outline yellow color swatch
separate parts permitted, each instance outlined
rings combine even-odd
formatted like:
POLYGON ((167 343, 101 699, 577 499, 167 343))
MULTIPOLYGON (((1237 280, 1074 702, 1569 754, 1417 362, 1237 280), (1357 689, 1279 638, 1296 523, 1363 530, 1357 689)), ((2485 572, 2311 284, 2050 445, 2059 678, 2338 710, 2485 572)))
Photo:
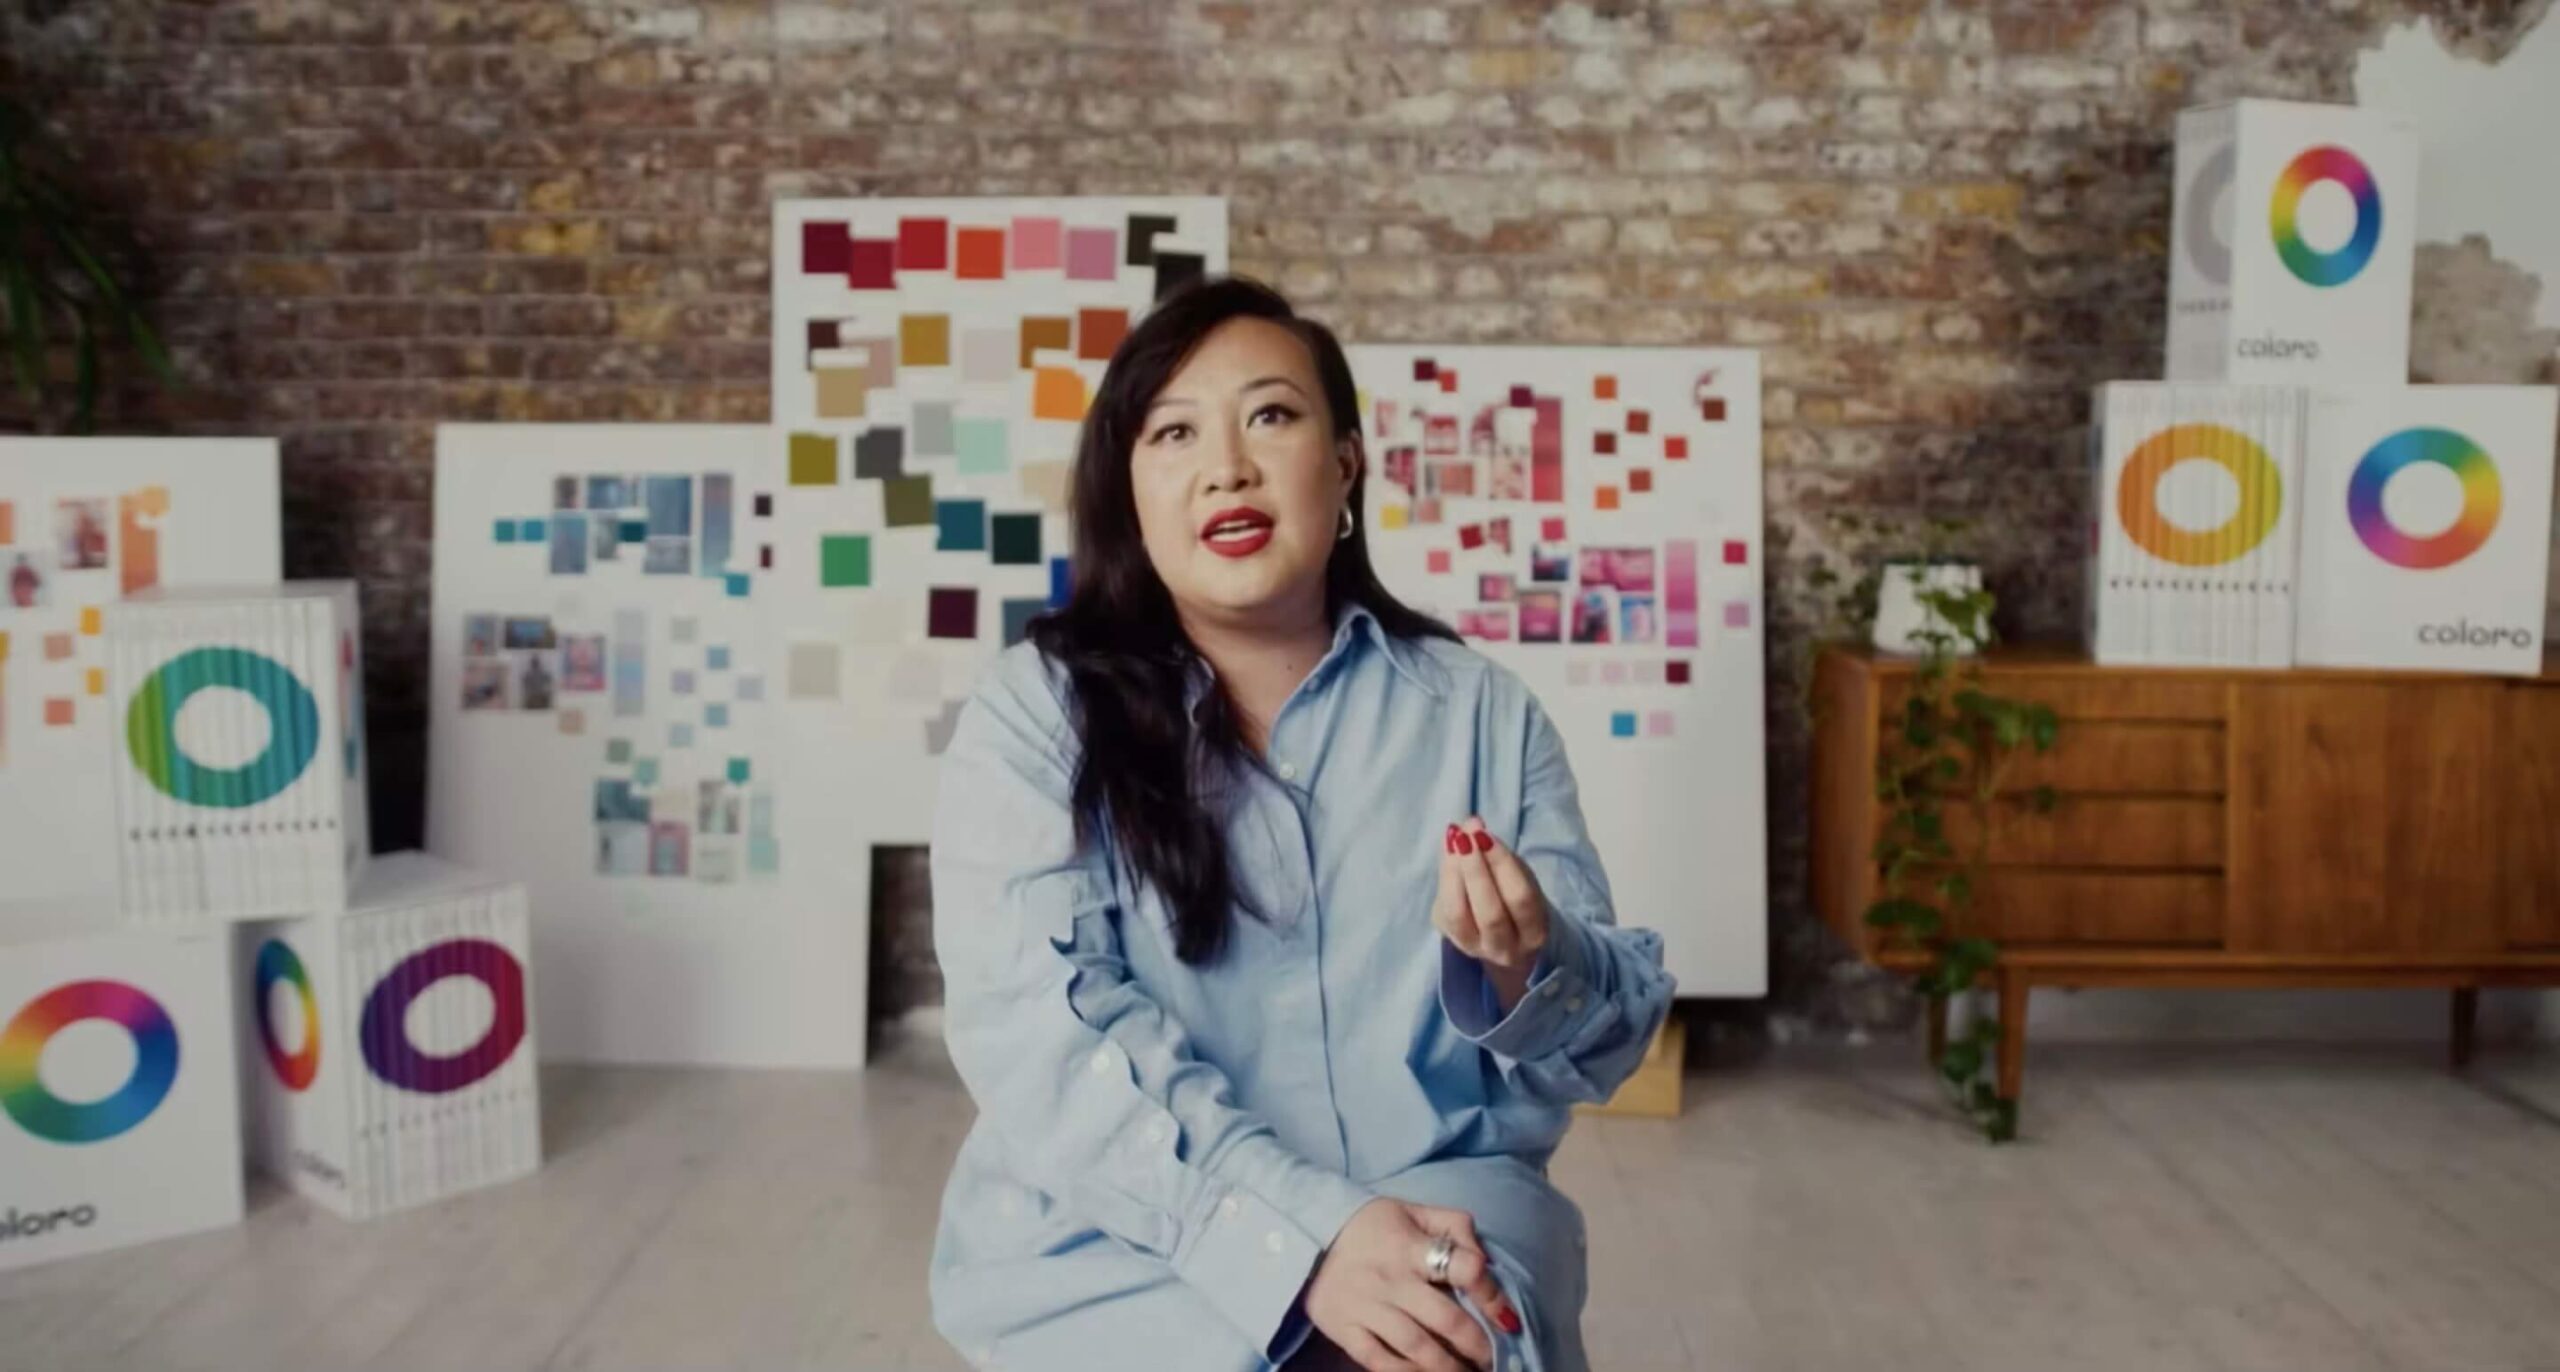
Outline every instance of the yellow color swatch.
POLYGON ((89 606, 81 610, 79 622, 79 632, 85 636, 99 636, 102 632, 102 613, 99 607, 89 606))
POLYGON ((106 691, 106 677, 103 668, 92 667, 87 669, 85 683, 87 695, 102 696, 106 691))
POLYGON ((836 485, 839 479, 839 445, 833 435, 792 433, 789 442, 789 478, 792 485, 836 485))
POLYGON ((1388 505, 1381 508, 1379 522, 1381 529, 1394 530, 1406 528, 1408 520, 1408 507, 1401 505, 1388 505))
POLYGON ((950 323, 948 315, 911 315, 900 317, 900 364, 908 367, 927 366, 937 367, 950 365, 950 323))

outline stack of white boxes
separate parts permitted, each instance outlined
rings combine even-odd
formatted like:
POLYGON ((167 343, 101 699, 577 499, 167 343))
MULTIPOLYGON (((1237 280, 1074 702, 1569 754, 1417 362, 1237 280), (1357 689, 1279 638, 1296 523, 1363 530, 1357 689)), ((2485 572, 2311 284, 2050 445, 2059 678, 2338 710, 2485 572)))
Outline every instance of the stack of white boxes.
POLYGON ((2088 640, 2101 663, 2408 668, 2531 674, 2540 670, 2558 398, 2546 387, 2414 387, 2406 385, 2417 157, 2415 137, 2389 116, 2352 108, 2244 101, 2185 112, 2178 125, 2166 383, 2112 382, 2097 393, 2091 447, 2097 538, 2090 574, 2088 640))
POLYGON ((361 1218, 524 1175, 540 1163, 525 891, 414 853, 369 860, 356 594, 351 582, 146 593, 104 611, 111 748, 98 764, 113 769, 120 929, 101 911, 0 907, 10 944, 0 968, 0 1104, 15 1127, 0 1127, 0 1269, 233 1223, 242 1216, 243 1118, 256 1160, 287 1185, 361 1218))

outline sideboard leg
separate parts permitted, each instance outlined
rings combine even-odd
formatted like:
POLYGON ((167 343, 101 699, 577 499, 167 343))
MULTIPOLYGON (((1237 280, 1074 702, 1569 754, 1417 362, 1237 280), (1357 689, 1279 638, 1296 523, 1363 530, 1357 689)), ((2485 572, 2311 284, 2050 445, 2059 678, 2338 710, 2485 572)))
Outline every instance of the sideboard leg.
POLYGON ((2474 987, 2459 987, 2452 990, 2450 1008, 2450 1059, 2452 1069, 2457 1072, 2467 1069, 2473 1057, 2477 1015, 2478 989, 2474 987))
POLYGON ((1949 997, 1933 996, 1927 999, 1924 1013, 1926 1056, 1929 1066, 1934 1069, 1942 1064, 1947 1044, 1949 1017, 1949 997))
POLYGON ((2004 967, 1999 974, 1999 1000, 2000 1038, 1997 1065, 1999 1095, 2014 1103, 2020 1098, 2027 1023, 2029 985, 2025 973, 2004 967))

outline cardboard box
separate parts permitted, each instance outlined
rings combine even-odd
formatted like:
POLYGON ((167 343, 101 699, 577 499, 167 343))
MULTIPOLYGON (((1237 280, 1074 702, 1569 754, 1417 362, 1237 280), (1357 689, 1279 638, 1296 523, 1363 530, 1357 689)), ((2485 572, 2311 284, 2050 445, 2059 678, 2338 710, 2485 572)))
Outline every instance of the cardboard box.
POLYGON ((360 1219, 520 1177, 539 1167, 541 1146, 525 891, 423 854, 402 852, 374 861, 349 910, 340 915, 244 924, 238 930, 241 1053, 247 1068, 250 1151, 263 1171, 342 1215, 360 1219))
POLYGON ((2099 663, 2284 667, 2292 662, 2298 590, 2296 575, 2302 455, 2307 425, 2307 394, 2296 387, 2118 382, 2097 389, 2090 445, 2096 524, 2084 629, 2090 650, 2099 663))
POLYGON ((2187 110, 2177 120, 2166 375, 2170 380, 2313 384, 2403 384, 2407 381, 2411 290, 2416 221, 2417 140, 2395 116, 2351 107, 2245 100, 2187 110))
POLYGON ((120 896, 128 920, 158 925, 341 911, 369 856, 359 617, 354 582, 332 581, 150 595, 111 608, 106 614, 116 719, 112 756, 98 759, 115 774, 120 896))
POLYGON ((2314 400, 2305 475, 2306 511, 2302 540, 2303 600, 2296 656, 2305 665, 2431 669, 2533 675, 2542 668, 2556 427, 2560 425, 2560 392, 2548 387, 2430 386, 2323 393, 2314 400))
POLYGON ((100 932, 86 916, 13 907, 4 925, 17 933, 0 948, 0 1180, 0 1270, 234 1224, 242 1218, 244 1202, 227 939, 219 935, 133 930, 100 932))

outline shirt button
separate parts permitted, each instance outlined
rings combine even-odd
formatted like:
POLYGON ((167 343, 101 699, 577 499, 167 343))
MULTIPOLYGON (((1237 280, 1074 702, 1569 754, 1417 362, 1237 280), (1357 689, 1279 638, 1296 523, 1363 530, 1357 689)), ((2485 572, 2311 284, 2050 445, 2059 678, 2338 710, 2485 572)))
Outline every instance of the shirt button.
POLYGON ((1282 1232, 1276 1230, 1266 1233, 1265 1244, 1268 1251, 1276 1255, 1283 1253, 1286 1248, 1286 1238, 1282 1232))
POLYGON ((1239 1200, 1233 1197, 1229 1197, 1220 1202, 1219 1213, 1222 1217, 1232 1219, 1241 1213, 1241 1204, 1239 1200))
POLYGON ((1568 1012, 1577 1012, 1584 1007, 1583 997, 1575 996, 1567 999, 1565 1006, 1568 1012))
POLYGON ((1152 1121, 1143 1129, 1143 1137, 1148 1144, 1161 1144, 1166 1138, 1166 1125, 1161 1121, 1152 1121))
POLYGON ((1293 764, 1282 762, 1275 769, 1278 776, 1285 781, 1294 781, 1298 774, 1293 764))
POLYGON ((1089 1070, 1096 1076, 1107 1075, 1112 1069, 1112 1062, 1108 1050, 1096 1052, 1089 1061, 1089 1070))

